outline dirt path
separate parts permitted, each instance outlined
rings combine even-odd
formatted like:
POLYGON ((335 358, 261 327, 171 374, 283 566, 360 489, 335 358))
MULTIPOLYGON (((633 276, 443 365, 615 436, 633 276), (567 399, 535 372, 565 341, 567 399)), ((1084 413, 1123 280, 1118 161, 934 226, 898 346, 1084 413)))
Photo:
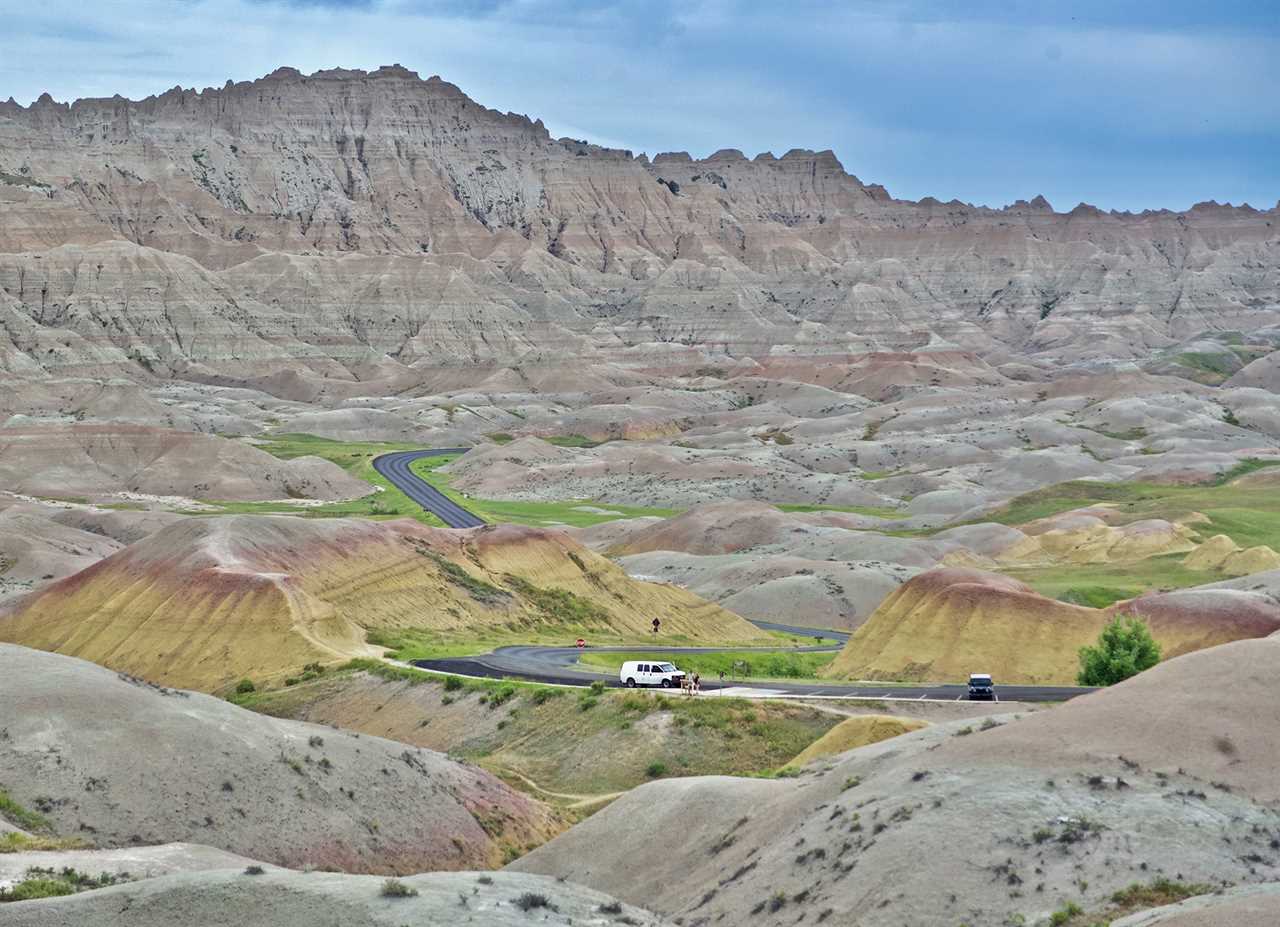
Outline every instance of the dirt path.
POLYGON ((618 792, 589 795, 556 792, 545 789, 528 777, 521 773, 508 767, 493 764, 489 768, 494 773, 518 779, 539 794, 570 802, 566 807, 574 809, 582 809, 609 802, 626 793, 618 792))

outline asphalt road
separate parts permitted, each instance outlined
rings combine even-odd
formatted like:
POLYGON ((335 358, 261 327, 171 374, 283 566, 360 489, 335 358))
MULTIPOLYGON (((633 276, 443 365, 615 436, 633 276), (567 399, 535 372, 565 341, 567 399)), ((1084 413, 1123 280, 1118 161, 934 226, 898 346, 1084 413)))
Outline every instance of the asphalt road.
MULTIPOLYGON (((548 647, 529 645, 500 647, 491 653, 459 658, 412 661, 415 666, 433 671, 488 678, 514 678, 554 684, 585 686, 602 679, 610 687, 622 686, 616 674, 589 671, 575 666, 580 653, 576 647, 548 647)), ((853 698, 959 700, 967 697, 967 687, 963 684, 923 685, 846 685, 811 682, 741 682, 726 680, 722 683, 704 678, 701 689, 708 692, 723 688, 745 688, 790 697, 816 696, 853 698)), ((1092 691, 1086 688, 1046 686, 997 686, 997 700, 1027 702, 1061 701, 1092 691)), ((841 641, 835 645, 788 648, 761 648, 762 652, 793 649, 802 652, 817 652, 839 650, 849 635, 840 632, 816 632, 841 641)), ((671 647, 662 645, 660 639, 654 642, 654 652, 692 654, 723 651, 724 647, 671 647)), ((813 636, 815 630, 763 622, 754 622, 759 627, 804 636, 813 636)), ((632 652, 644 649, 642 645, 592 648, 595 652, 632 652)))
POLYGON ((449 528, 468 528, 481 526, 487 523, 483 519, 455 502, 411 471, 410 464, 417 459, 463 453, 469 448, 446 448, 388 453, 375 458, 373 464, 375 470, 427 511, 439 517, 449 528))
MULTIPOLYGON (((490 653, 462 658, 412 661, 415 666, 435 671, 490 678, 514 678, 557 684, 585 686, 600 679, 613 688, 621 685, 616 675, 583 670, 576 666, 579 654, 576 647, 547 647, 519 645, 499 648, 490 653)), ((466 452, 466 447, 388 453, 373 459, 374 469, 414 501, 455 529, 483 526, 485 521, 448 497, 412 472, 409 465, 416 459, 466 452)), ((921 686, 854 685, 790 682, 717 682, 703 680, 704 691, 738 686, 788 696, 866 697, 885 699, 922 699, 961 700, 968 693, 965 684, 921 686)), ((997 686, 997 698, 1006 701, 1061 701, 1093 690, 1083 688, 1043 686, 997 686)), ((837 645, 761 648, 762 652, 793 649, 803 653, 840 650, 849 634, 759 621, 757 627, 801 637, 819 637, 837 640, 837 645)), ((671 647, 663 645, 659 635, 654 642, 655 652, 692 654, 721 651, 724 647, 671 647)), ((628 647, 592 648, 601 652, 629 652, 643 649, 640 645, 628 647)))

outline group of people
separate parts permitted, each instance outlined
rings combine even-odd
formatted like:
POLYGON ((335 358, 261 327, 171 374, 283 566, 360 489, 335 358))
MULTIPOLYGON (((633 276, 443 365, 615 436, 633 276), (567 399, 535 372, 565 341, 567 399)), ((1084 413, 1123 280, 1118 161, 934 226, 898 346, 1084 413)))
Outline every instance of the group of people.
POLYGON ((700 694, 700 675, 696 672, 684 675, 682 682, 682 689, 685 695, 691 696, 700 694))

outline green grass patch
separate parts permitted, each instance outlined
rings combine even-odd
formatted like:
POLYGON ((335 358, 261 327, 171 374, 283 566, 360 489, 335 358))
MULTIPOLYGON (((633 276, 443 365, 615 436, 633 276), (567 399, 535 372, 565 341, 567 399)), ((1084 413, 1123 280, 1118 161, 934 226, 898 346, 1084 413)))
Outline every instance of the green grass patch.
POLYGON ((0 890, 0 902, 15 902, 70 895, 80 892, 103 887, 127 880, 127 876, 120 877, 109 873, 92 876, 69 867, 56 870, 49 868, 33 867, 28 869, 23 880, 4 890, 0 890))
POLYGON ((89 848, 90 844, 81 838, 53 837, 42 835, 28 835, 13 830, 0 835, 0 854, 35 851, 57 851, 89 848))
POLYGON ((551 502, 521 502, 465 497, 451 486, 452 477, 441 469, 458 458, 456 454, 420 459, 411 464, 412 471, 459 504, 469 509, 487 521, 495 523, 514 523, 534 526, 561 525, 576 527, 586 527, 614 520, 647 516, 672 517, 681 513, 679 509, 617 505, 582 499, 551 502), (601 511, 582 511, 583 508, 593 508, 601 511))
POLYGON ((212 513, 196 511, 188 514, 288 514, 303 517, 362 517, 376 519, 409 517, 431 526, 442 526, 443 522, 425 511, 378 473, 373 466, 373 459, 388 452, 419 449, 417 445, 395 443, 338 441, 308 434, 282 434, 254 445, 280 459, 292 459, 304 456, 317 456, 333 462, 355 477, 378 487, 382 490, 357 499, 318 505, 292 505, 285 502, 252 502, 210 501, 218 510, 212 513))
POLYGON ((580 656, 580 663, 584 666, 617 674, 625 661, 646 660, 670 662, 688 673, 698 672, 705 681, 715 680, 722 671, 727 679, 802 679, 817 678, 819 670, 827 666, 836 656, 836 652, 730 651, 688 654, 648 650, 628 652, 603 652, 587 650, 580 656))
POLYGON ((456 746, 449 753, 473 761, 501 775, 514 770, 547 789, 563 793, 596 794, 626 790, 651 779, 670 776, 767 774, 784 765, 841 719, 806 706, 754 702, 708 695, 693 697, 612 690, 553 701, 537 706, 525 702, 504 729, 456 746))
POLYGON ((1174 485, 1145 482, 1117 483, 1074 481, 1043 488, 1018 497, 983 519, 1009 525, 1017 525, 1098 503, 1107 503, 1116 514, 1115 522, 1121 524, 1146 519, 1160 518, 1174 521, 1197 511, 1209 517, 1208 523, 1193 526, 1201 536, 1224 534, 1243 547, 1280 545, 1280 495, 1273 487, 1240 485, 1235 481, 1241 476, 1272 466, 1280 465, 1280 461, 1249 459, 1212 482, 1192 485, 1174 485))
POLYGON ((1088 429, 1096 433, 1112 439, 1124 441, 1137 441, 1147 437, 1148 433, 1146 429, 1142 427, 1134 427, 1123 431, 1112 431, 1100 428, 1094 428, 1088 429))
POLYGON ((6 791, 0 788, 0 816, 19 828, 29 831, 47 831, 51 829, 50 821, 42 815, 26 808, 10 797, 6 791))
POLYGON ((1149 592, 1182 588, 1220 580, 1220 574, 1187 569, 1180 564, 1186 554, 1171 554, 1123 564, 1071 564, 1029 568, 1008 568, 1004 573, 1025 583, 1045 596, 1078 605, 1099 608, 1149 592))
POLYGON ((1055 597, 1061 602, 1093 608, 1105 608, 1119 601, 1135 597, 1145 590, 1135 587, 1112 587, 1093 585, 1071 586, 1055 597))

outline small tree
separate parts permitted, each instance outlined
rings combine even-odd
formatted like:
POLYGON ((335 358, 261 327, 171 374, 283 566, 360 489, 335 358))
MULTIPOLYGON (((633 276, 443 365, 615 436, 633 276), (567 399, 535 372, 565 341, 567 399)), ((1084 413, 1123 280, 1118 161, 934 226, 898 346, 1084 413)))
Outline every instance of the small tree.
POLYGON ((1076 681, 1083 686, 1107 686, 1117 683, 1153 666, 1160 661, 1160 649, 1143 618, 1118 616, 1101 631, 1097 646, 1083 646, 1079 652, 1080 669, 1076 681))

